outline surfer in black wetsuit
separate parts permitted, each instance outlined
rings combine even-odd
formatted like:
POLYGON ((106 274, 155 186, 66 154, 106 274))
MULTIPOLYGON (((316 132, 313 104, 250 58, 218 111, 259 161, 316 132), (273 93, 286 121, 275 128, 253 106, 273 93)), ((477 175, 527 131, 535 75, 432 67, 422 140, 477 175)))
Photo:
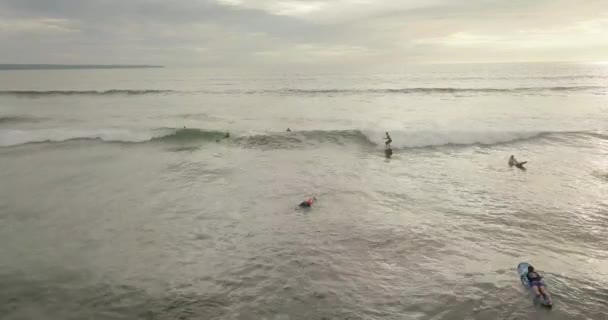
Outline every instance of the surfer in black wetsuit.
POLYGON ((287 128, 286 132, 291 132, 291 129, 289 128, 287 128))
POLYGON ((226 139, 231 137, 230 136, 229 132, 226 132, 225 136, 222 138, 226 139))
POLYGON ((544 283, 541 276, 535 271, 534 266, 528 266, 528 271, 526 275, 527 280, 535 295, 540 298, 542 294, 546 299, 549 304, 551 304, 551 300, 546 290, 544 283))
POLYGON ((385 140, 388 140, 385 143, 385 148, 387 149, 391 149, 390 142, 391 144, 392 140, 388 132, 386 132, 386 136, 385 140))
POLYGON ((510 167, 515 166, 520 169, 524 169, 526 168, 522 166, 528 162, 526 161, 522 162, 518 162, 515 158, 514 155, 511 155, 511 156, 509 159, 508 163, 510 167))

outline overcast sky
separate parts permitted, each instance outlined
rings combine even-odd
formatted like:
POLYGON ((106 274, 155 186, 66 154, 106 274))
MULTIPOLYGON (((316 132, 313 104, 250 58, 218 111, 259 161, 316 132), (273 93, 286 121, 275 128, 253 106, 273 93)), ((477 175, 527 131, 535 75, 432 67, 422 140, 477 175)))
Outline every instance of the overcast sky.
POLYGON ((0 63, 31 63, 158 64, 170 66, 198 66, 228 68, 361 68, 377 65, 399 65, 416 62, 593 61, 608 61, 608 0, 0 0, 0 63))

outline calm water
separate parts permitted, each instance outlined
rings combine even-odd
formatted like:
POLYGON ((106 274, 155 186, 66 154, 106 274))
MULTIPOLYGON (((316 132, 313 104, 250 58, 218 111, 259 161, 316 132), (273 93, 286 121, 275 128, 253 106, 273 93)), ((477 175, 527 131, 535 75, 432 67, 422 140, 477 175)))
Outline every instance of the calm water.
POLYGON ((3 319, 603 319, 608 319, 608 70, 607 64, 515 64, 406 67, 394 74, 214 74, 188 69, 12 71, 0 72, 0 311, 3 319), (530 262, 544 275, 555 304, 552 311, 535 306, 522 288, 515 269, 522 261, 530 262), (394 157, 386 160, 382 149, 385 130, 393 136, 394 157), (308 211, 294 210, 295 205, 311 194, 320 200, 308 211), (528 161, 527 172, 507 167, 509 155, 528 161))

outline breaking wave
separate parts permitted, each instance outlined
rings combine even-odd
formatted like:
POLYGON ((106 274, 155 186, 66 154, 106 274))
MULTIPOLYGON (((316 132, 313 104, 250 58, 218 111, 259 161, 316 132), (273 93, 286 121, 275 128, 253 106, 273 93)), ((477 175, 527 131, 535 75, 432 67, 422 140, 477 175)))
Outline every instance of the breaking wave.
MULTIPOLYGON (((79 140, 93 140, 118 143, 151 143, 189 145, 196 145, 208 143, 223 143, 238 147, 275 149, 306 148, 323 144, 328 145, 373 147, 377 148, 383 146, 383 132, 360 130, 319 130, 256 134, 231 134, 228 138, 225 131, 207 130, 191 128, 161 128, 148 130, 107 129, 87 130, 57 129, 22 130, 0 129, 0 147, 6 147, 34 143, 49 143, 79 140)), ((574 136, 581 136, 587 138, 607 140, 608 136, 598 132, 518 132, 496 131, 395 131, 390 133, 393 139, 392 148, 397 149, 420 148, 435 148, 445 146, 465 146, 478 145, 489 146, 537 139, 550 138, 562 139, 574 136)))

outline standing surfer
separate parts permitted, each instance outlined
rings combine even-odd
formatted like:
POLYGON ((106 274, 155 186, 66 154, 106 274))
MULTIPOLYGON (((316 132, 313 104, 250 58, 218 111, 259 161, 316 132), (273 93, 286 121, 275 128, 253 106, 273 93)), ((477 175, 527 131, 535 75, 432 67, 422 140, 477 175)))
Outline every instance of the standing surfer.
POLYGON ((385 148, 387 149, 391 149, 390 142, 391 144, 392 140, 388 132, 386 132, 386 138, 383 139, 388 140, 385 143, 385 148))

